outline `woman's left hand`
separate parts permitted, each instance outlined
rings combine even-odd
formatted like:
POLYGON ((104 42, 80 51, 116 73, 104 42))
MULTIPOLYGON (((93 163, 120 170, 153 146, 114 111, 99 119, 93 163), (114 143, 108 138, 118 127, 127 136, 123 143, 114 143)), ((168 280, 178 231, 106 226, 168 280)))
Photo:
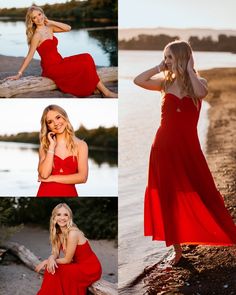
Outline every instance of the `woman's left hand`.
POLYGON ((35 271, 39 273, 41 270, 45 268, 47 264, 47 260, 45 260, 40 263, 35 267, 35 271))
POLYGON ((187 66, 187 70, 188 72, 193 71, 194 67, 194 61, 193 56, 191 53, 187 66))
POLYGON ((38 176, 38 182, 53 182, 53 176, 51 175, 47 178, 42 178, 39 174, 38 176))

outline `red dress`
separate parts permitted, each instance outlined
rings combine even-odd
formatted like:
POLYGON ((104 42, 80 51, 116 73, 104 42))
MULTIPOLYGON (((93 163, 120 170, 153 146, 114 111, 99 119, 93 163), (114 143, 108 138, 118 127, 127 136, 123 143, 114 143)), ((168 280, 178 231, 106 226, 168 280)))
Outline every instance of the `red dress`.
POLYGON ((80 54, 64 58, 58 53, 57 48, 58 40, 54 35, 52 39, 47 39, 38 46, 37 50, 41 58, 42 76, 47 77, 53 80, 61 91, 74 95, 78 97, 83 97, 91 95, 94 91, 99 81, 99 78, 96 71, 96 67, 93 59, 90 54, 86 53, 84 54, 80 54))
POLYGON ((41 288, 37 295, 86 295, 87 287, 96 281, 100 279, 102 272, 101 265, 97 257, 91 248, 87 240, 85 244, 81 245, 77 245, 77 247, 73 258, 73 262, 68 264, 58 264, 58 268, 56 268, 56 272, 52 275, 45 270, 43 281, 41 288))
MULTIPOLYGON (((37 197, 77 197, 78 195, 74 184, 66 184, 54 182, 41 182, 37 195, 37 197)), ((74 174, 78 172, 78 166, 77 157, 75 156, 69 156, 62 160, 59 156, 55 155, 54 154, 54 158, 53 169, 51 175, 65 175, 74 174)))
POLYGON ((236 244, 236 228, 230 215, 224 205, 223 199, 216 187, 204 156, 201 149, 197 133, 197 124, 200 112, 193 103, 191 98, 186 96, 181 99, 172 94, 168 93, 163 96, 162 109, 161 124, 156 134, 151 150, 149 166, 149 172, 148 183, 145 194, 144 217, 144 235, 148 236, 152 236, 153 240, 159 240, 166 241, 167 246, 174 244, 197 244, 220 245, 229 245, 236 244))

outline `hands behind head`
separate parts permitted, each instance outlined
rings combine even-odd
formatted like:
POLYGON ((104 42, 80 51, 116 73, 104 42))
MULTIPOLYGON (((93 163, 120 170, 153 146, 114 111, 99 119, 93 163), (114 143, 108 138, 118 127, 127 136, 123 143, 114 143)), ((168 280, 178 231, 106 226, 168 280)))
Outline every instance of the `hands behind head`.
POLYGON ((163 71, 167 69, 166 68, 165 62, 163 59, 160 64, 157 66, 160 70, 161 73, 163 71))
POLYGON ((193 56, 191 53, 187 66, 187 70, 188 72, 193 71, 194 67, 194 61, 193 56))

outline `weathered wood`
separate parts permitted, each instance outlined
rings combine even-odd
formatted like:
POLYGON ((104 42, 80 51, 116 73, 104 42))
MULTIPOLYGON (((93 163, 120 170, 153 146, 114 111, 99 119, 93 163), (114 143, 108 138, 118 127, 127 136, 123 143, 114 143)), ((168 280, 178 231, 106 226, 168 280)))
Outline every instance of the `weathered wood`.
POLYGON ((118 294, 117 285, 109 282, 102 279, 100 279, 100 280, 96 282, 88 288, 91 293, 97 295, 116 295, 118 294))
MULTIPOLYGON (((50 79, 44 77, 34 76, 26 76, 28 77, 23 77, 17 80, 8 80, 6 79, 0 80, 0 97, 9 98, 14 96, 17 95, 29 92, 36 92, 49 91, 57 89, 57 87, 55 83, 50 79)), ((116 67, 111 67, 109 68, 99 68, 97 71, 99 76, 101 80, 105 83, 116 81, 117 81, 118 77, 118 68, 116 67)))
MULTIPOLYGON (((15 242, 5 242, 0 244, 0 247, 6 249, 12 253, 20 259, 26 266, 32 270, 35 270, 35 268, 40 262, 40 260, 28 249, 26 247, 15 242)), ((117 289, 117 285, 101 279, 90 286, 89 289, 90 292, 95 295, 117 295, 118 293, 117 289)), ((43 269, 40 273, 42 274, 44 273, 43 269)))

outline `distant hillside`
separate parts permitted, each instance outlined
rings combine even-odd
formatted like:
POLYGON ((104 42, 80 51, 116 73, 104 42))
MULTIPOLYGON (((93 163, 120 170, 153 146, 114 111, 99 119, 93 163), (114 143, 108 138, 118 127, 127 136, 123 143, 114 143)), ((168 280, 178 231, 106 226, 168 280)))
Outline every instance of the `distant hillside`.
MULTIPOLYGON (((139 34, 139 35, 132 38, 128 40, 119 40, 119 49, 124 50, 163 50, 166 45, 170 42, 181 39, 179 35, 172 36, 164 34, 154 35, 143 34, 139 34)), ((208 51, 227 52, 236 53, 236 36, 228 36, 224 34, 219 34, 216 41, 210 36, 200 38, 193 35, 186 39, 185 40, 189 42, 195 51, 208 51)))
POLYGON ((163 34, 171 36, 178 36, 182 39, 187 40, 191 36, 196 36, 199 38, 208 37, 206 36, 211 36, 213 40, 217 40, 218 35, 223 34, 227 36, 236 36, 236 30, 227 30, 207 29, 191 28, 187 29, 173 28, 166 28, 159 27, 155 28, 138 28, 124 29, 120 28, 119 31, 119 40, 129 40, 132 38, 136 37, 141 34, 150 35, 158 35, 163 34))

